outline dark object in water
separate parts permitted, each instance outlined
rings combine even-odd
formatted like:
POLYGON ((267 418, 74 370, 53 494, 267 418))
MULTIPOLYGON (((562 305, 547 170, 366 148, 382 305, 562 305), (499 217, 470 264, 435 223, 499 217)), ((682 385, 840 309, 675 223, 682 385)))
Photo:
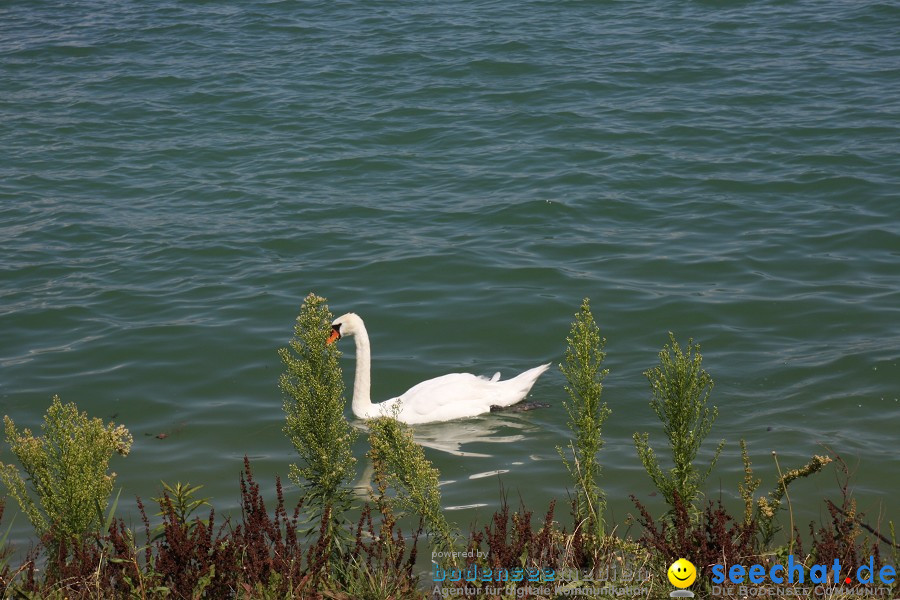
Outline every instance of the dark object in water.
POLYGON ((489 412, 524 412, 541 408, 550 408, 549 404, 538 402, 521 402, 514 405, 506 407, 496 406, 498 405, 492 405, 489 412))

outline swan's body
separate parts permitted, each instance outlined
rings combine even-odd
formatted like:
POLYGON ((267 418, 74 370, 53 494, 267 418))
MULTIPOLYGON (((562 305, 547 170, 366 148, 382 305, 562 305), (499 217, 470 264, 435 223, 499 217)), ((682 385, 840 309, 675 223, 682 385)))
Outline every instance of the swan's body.
POLYGON ((540 375, 549 368, 549 363, 528 370, 511 379, 501 381, 499 372, 490 379, 465 373, 449 374, 419 383, 400 396, 377 404, 371 403, 370 388, 371 351, 368 335, 362 319, 353 313, 347 313, 334 321, 332 325, 334 331, 328 343, 345 336, 353 336, 356 344, 356 369, 351 412, 358 418, 367 419, 383 416, 395 417, 406 424, 416 424, 447 421, 476 416, 490 411, 492 407, 503 407, 510 406, 524 399, 540 375))

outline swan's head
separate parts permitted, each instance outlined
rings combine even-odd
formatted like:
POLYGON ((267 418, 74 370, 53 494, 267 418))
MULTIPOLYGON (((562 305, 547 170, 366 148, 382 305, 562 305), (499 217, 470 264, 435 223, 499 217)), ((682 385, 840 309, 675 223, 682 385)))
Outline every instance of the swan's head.
POLYGON ((354 313, 348 313, 339 317, 332 322, 332 332, 326 343, 330 344, 345 336, 352 336, 365 329, 362 319, 354 313))

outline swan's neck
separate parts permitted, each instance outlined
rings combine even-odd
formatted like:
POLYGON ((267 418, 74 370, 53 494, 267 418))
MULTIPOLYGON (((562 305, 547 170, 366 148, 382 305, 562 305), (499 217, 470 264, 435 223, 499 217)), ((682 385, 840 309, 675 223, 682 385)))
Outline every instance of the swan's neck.
POLYGON ((370 379, 371 361, 371 354, 369 338, 365 327, 360 324, 359 329, 354 335, 356 347, 356 362, 355 377, 352 404, 352 413, 359 418, 368 418, 373 406, 371 401, 370 392, 371 383, 370 379))

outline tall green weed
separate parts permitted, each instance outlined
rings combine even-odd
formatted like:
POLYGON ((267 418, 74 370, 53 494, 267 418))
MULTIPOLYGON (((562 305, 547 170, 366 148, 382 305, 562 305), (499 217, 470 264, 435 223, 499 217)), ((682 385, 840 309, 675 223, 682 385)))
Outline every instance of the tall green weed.
POLYGON ((125 427, 111 423, 104 425, 100 418, 90 418, 73 403, 63 404, 55 395, 45 416, 41 436, 36 436, 27 428, 20 432, 10 416, 4 416, 6 440, 25 473, 25 479, 15 465, 0 463, 0 477, 9 495, 15 499, 32 524, 39 536, 52 533, 51 545, 55 547, 78 539, 91 532, 100 532, 107 521, 105 516, 116 475, 108 470, 112 454, 128 455, 134 439, 125 427))
POLYGON ((421 515, 438 551, 449 552, 452 559, 456 536, 442 511, 438 471, 425 456, 422 447, 415 443, 411 429, 400 421, 390 417, 380 417, 366 421, 370 431, 370 457, 373 461, 377 484, 383 488, 386 483, 395 489, 404 508, 421 515))
POLYGON ((576 496, 576 516, 585 531, 589 532, 596 545, 605 535, 605 496, 598 483, 601 467, 597 456, 603 445, 602 426, 611 413, 607 403, 601 402, 602 382, 609 371, 601 368, 605 355, 605 339, 601 338, 590 308, 589 299, 585 298, 571 326, 564 364, 559 365, 568 382, 565 388, 570 400, 563 402, 569 416, 568 424, 574 435, 574 443, 570 441, 571 461, 561 446, 557 448, 570 475, 575 482, 576 496))
POLYGON ((340 353, 335 346, 326 344, 333 318, 324 298, 310 293, 303 302, 289 346, 278 351, 286 370, 279 380, 285 398, 283 407, 287 417, 284 430, 300 457, 300 464, 290 464, 289 478, 304 490, 307 505, 311 509, 310 522, 314 524, 320 523, 324 514, 331 539, 336 539, 345 531, 338 518, 350 507, 351 493, 348 484, 355 475, 355 462, 351 446, 358 435, 344 416, 345 401, 342 374, 338 360, 340 353))
POLYGON ((662 423, 670 448, 673 466, 668 472, 663 471, 649 442, 649 434, 634 433, 634 440, 638 455, 648 475, 671 507, 676 507, 676 495, 691 511, 696 513, 695 503, 706 480, 717 461, 725 442, 720 442, 707 469, 702 474, 695 464, 696 457, 718 414, 717 407, 707 405, 713 385, 712 377, 702 367, 702 357, 699 346, 690 339, 683 350, 670 331, 670 342, 659 353, 659 364, 644 373, 651 385, 652 395, 650 405, 662 423))

